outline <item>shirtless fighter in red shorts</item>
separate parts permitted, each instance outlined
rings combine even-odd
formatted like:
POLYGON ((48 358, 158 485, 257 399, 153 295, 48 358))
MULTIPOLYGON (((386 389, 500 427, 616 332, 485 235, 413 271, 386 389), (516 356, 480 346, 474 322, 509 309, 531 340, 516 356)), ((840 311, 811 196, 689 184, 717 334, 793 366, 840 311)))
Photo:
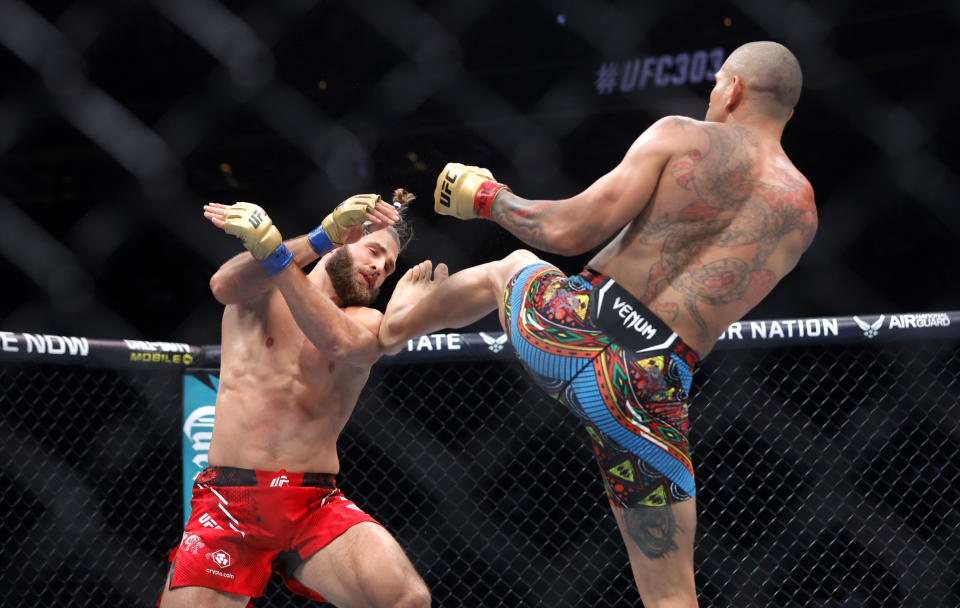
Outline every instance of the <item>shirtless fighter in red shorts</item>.
MULTIPOLYGON (((205 205, 205 215, 215 226, 241 238, 247 250, 225 263, 209 281, 214 295, 223 305, 221 371, 208 468, 194 481, 191 515, 179 546, 171 554, 171 566, 160 607, 242 607, 261 594, 272 572, 278 572, 295 592, 342 607, 424 607, 430 605, 430 593, 395 538, 337 489, 334 476, 339 472, 336 440, 352 412, 371 367, 383 352, 399 350, 404 341, 385 346, 378 338, 381 313, 369 307, 386 277, 393 272, 398 253, 409 239, 409 230, 396 209, 375 195, 357 195, 343 202, 312 232, 285 242, 262 209, 253 204, 205 205), (300 268, 320 257, 319 263, 307 276, 300 268), (364 221, 375 231, 363 235, 364 221)), ((406 204, 413 197, 399 189, 393 199, 406 204)))

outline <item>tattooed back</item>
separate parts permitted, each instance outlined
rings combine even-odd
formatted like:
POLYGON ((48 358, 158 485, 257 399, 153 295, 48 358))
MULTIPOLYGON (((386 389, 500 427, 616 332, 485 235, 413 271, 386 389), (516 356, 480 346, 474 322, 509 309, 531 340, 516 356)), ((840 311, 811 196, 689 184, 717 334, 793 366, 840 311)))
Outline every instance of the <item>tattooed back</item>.
MULTIPOLYGON (((743 126, 672 117, 661 120, 651 132, 668 151, 653 189, 637 188, 641 211, 589 264, 614 278, 666 322, 702 356, 707 354, 723 330, 758 304, 795 265, 812 240, 818 223, 812 187, 785 155, 778 138, 765 137, 743 126)), ((649 172, 651 168, 637 164, 635 171, 649 172)), ((631 171, 630 165, 618 167, 618 171, 631 171)), ((630 153, 623 162, 630 163, 630 153)))

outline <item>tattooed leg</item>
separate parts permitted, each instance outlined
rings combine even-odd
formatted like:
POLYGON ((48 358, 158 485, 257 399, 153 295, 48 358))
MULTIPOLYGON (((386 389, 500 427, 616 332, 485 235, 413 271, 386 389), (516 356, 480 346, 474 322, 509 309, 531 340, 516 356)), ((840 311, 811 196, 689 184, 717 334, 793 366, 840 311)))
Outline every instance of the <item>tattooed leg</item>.
POLYGON ((650 559, 662 559, 669 553, 677 549, 675 538, 677 530, 677 523, 670 506, 662 507, 641 507, 625 509, 624 518, 629 536, 635 541, 642 552, 650 559))
POLYGON ((650 607, 691 608, 698 607, 694 574, 693 548, 696 523, 695 497, 668 506, 626 509, 610 502, 630 559, 631 569, 644 606, 650 607))

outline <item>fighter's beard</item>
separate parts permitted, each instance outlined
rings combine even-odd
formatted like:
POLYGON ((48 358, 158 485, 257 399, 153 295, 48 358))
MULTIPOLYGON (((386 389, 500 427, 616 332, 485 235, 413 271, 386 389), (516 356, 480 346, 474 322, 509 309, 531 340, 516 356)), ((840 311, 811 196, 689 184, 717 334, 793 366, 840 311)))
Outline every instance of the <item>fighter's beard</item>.
POLYGON ((358 269, 354 264, 352 256, 347 248, 342 246, 336 249, 326 261, 325 268, 335 291, 343 306, 370 306, 379 294, 379 287, 370 287, 357 279, 358 269))

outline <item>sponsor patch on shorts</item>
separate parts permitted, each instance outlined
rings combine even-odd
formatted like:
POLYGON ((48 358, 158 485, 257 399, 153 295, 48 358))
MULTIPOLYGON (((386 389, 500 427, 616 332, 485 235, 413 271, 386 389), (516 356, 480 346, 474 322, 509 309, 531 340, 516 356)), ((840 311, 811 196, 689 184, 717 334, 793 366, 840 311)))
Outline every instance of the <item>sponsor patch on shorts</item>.
POLYGON ((630 293, 608 277, 595 290, 595 295, 592 299, 592 304, 595 308, 596 324, 621 345, 638 353, 655 351, 671 346, 678 338, 676 333, 630 293))

